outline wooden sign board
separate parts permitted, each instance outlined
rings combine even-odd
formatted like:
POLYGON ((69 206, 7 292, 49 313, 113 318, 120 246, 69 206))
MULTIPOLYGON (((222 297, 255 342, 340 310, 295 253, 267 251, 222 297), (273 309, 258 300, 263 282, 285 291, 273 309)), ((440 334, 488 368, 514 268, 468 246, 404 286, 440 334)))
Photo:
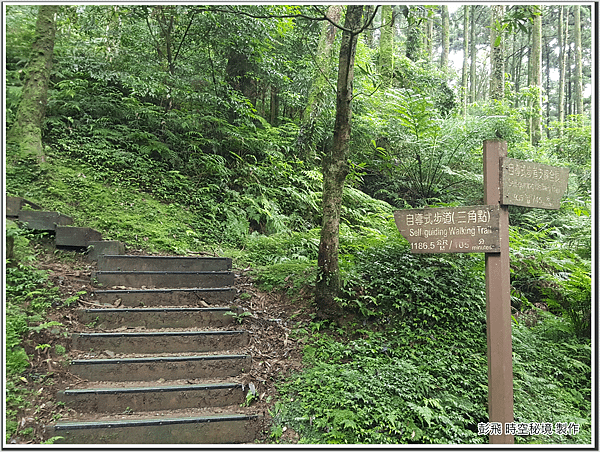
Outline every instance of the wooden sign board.
POLYGON ((568 168, 557 167, 509 158, 503 158, 501 162, 501 185, 502 193, 501 197, 503 205, 513 205, 547 209, 560 209, 560 201, 566 190, 569 172, 568 168))
POLYGON ((499 206, 487 205, 483 206, 471 206, 447 208, 432 208, 401 210, 394 212, 395 222, 402 236, 410 242, 412 253, 471 253, 476 252, 493 253, 500 252, 499 223, 499 206))

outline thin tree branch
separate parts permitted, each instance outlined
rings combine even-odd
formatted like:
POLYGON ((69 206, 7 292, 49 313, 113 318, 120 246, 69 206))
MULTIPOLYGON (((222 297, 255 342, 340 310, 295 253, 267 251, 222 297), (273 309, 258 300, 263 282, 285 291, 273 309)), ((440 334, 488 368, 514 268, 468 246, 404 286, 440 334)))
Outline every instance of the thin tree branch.
POLYGON ((193 22, 196 12, 197 11, 193 10, 192 15, 189 22, 187 27, 181 40, 178 48, 173 59, 174 63, 176 61, 189 31, 193 22))
POLYGON ((302 18, 313 21, 327 21, 340 30, 351 33, 353 36, 361 33, 369 27, 378 11, 379 5, 376 5, 374 12, 361 28, 357 30, 351 30, 346 28, 332 20, 322 11, 315 5, 311 6, 321 15, 318 17, 310 16, 302 13, 286 14, 266 14, 264 15, 251 13, 241 10, 234 9, 227 5, 227 9, 223 9, 211 7, 206 8, 202 7, 203 11, 219 12, 233 14, 238 14, 257 19, 271 19, 275 18, 279 19, 288 18, 302 18))

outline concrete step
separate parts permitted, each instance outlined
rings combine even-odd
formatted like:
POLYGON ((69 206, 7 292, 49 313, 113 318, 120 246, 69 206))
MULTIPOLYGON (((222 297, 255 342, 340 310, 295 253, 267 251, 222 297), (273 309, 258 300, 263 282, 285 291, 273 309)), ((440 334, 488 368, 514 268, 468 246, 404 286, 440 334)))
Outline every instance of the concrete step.
POLYGON ((164 328, 219 327, 227 326, 234 322, 234 317, 226 313, 240 313, 242 308, 136 308, 132 309, 124 308, 111 309, 107 308, 101 309, 86 309, 78 312, 78 317, 80 321, 95 328, 104 329, 113 329, 125 326, 134 327, 143 327, 153 329, 164 328))
POLYGON ((14 219, 18 218, 20 212, 23 207, 27 205, 30 209, 41 210, 43 209, 38 205, 21 197, 14 197, 6 196, 6 217, 9 218, 14 219))
POLYGON ((98 258, 98 271, 105 271, 194 271, 198 272, 215 271, 230 271, 232 267, 232 258, 205 257, 154 256, 118 255, 105 255, 98 258))
POLYGON ((137 353, 142 354, 202 352, 212 352, 236 349, 248 345, 249 337, 247 331, 195 331, 191 332, 135 332, 127 333, 123 332, 107 333, 72 333, 72 346, 73 350, 87 351, 91 350, 96 351, 108 350, 115 353, 137 353))
POLYGON ((65 247, 87 248, 90 242, 96 242, 102 239, 101 233, 91 228, 81 227, 57 226, 56 229, 56 233, 55 242, 56 246, 65 247))
POLYGON ((125 246, 123 242, 112 240, 107 240, 105 241, 89 241, 87 247, 88 245, 87 254, 87 260, 91 262, 96 261, 103 255, 125 255, 125 246))
POLYGON ((171 289, 110 290, 95 290, 92 295, 92 300, 100 304, 113 304, 118 302, 120 306, 134 307, 179 306, 202 306, 202 302, 210 305, 227 304, 231 303, 236 293, 236 289, 229 287, 221 287, 221 288, 171 289))
POLYGON ((115 420, 91 422, 60 422, 50 428, 51 435, 64 437, 55 443, 78 444, 206 444, 244 443, 253 441, 262 425, 262 418, 256 415, 220 414, 221 415, 187 417, 132 419, 115 418, 115 420))
POLYGON ((167 288, 220 288, 234 285, 234 275, 230 272, 209 272, 187 271, 168 272, 166 271, 142 271, 138 272, 122 271, 100 271, 92 273, 92 281, 105 287, 118 286, 122 286, 134 288, 148 287, 167 288))
POLYGON ((235 376, 250 368, 252 358, 248 355, 201 355, 192 356, 144 357, 140 358, 75 360, 71 361, 69 370, 80 378, 92 381, 148 381, 163 379, 168 380, 206 378, 219 378, 235 376))
POLYGON ((159 410, 174 410, 178 409, 218 407, 241 404, 245 401, 246 393, 241 383, 192 384, 170 386, 162 385, 143 387, 134 387, 118 388, 112 387, 80 389, 68 389, 57 393, 57 400, 66 404, 66 406, 78 412, 101 413, 145 412, 159 410))
POLYGON ((18 215, 18 221, 23 224, 24 227, 28 229, 44 231, 56 231, 61 226, 73 224, 73 219, 58 212, 34 210, 21 210, 18 215))

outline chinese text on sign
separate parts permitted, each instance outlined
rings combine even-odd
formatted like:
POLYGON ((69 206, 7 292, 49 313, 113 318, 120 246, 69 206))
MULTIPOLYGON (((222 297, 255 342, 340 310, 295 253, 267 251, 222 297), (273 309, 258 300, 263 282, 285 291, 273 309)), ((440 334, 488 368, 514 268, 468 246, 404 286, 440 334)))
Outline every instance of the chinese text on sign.
POLYGON ((401 210, 395 212, 395 222, 402 236, 408 240, 411 245, 411 252, 420 253, 493 252, 499 252, 500 245, 499 232, 499 206, 471 206, 448 208, 432 208, 401 210))
POLYGON ((551 209, 559 209, 561 199, 566 190, 569 172, 568 168, 556 167, 509 158, 502 158, 501 184, 502 192, 502 204, 551 209))

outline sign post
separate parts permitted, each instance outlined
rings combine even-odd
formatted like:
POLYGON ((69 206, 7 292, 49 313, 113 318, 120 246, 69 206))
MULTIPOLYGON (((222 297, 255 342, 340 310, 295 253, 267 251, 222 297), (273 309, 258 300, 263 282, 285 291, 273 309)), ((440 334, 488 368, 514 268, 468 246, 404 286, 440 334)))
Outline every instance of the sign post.
MULTIPOLYGON (((500 159, 507 156, 507 144, 503 141, 485 141, 483 151, 484 173, 484 203, 499 207, 499 223, 500 253, 486 253, 485 258, 487 345, 488 373, 488 406, 490 423, 499 423, 503 427, 514 421, 513 408, 512 338, 511 329, 510 280, 509 251, 509 220, 508 207, 501 204, 500 159)), ((502 435, 489 435, 490 444, 514 444, 514 436, 506 433, 506 429, 502 427, 502 435)))
POLYGON ((510 280, 509 245, 509 220, 508 205, 513 205, 551 209, 558 209, 568 181, 568 169, 507 158, 507 142, 498 140, 484 141, 483 152, 484 180, 484 206, 399 210, 394 213, 396 224, 403 237, 409 241, 412 253, 434 253, 485 252, 485 260, 487 344, 488 376, 489 443, 494 444, 514 444, 513 428, 507 434, 507 426, 514 425, 510 280))

